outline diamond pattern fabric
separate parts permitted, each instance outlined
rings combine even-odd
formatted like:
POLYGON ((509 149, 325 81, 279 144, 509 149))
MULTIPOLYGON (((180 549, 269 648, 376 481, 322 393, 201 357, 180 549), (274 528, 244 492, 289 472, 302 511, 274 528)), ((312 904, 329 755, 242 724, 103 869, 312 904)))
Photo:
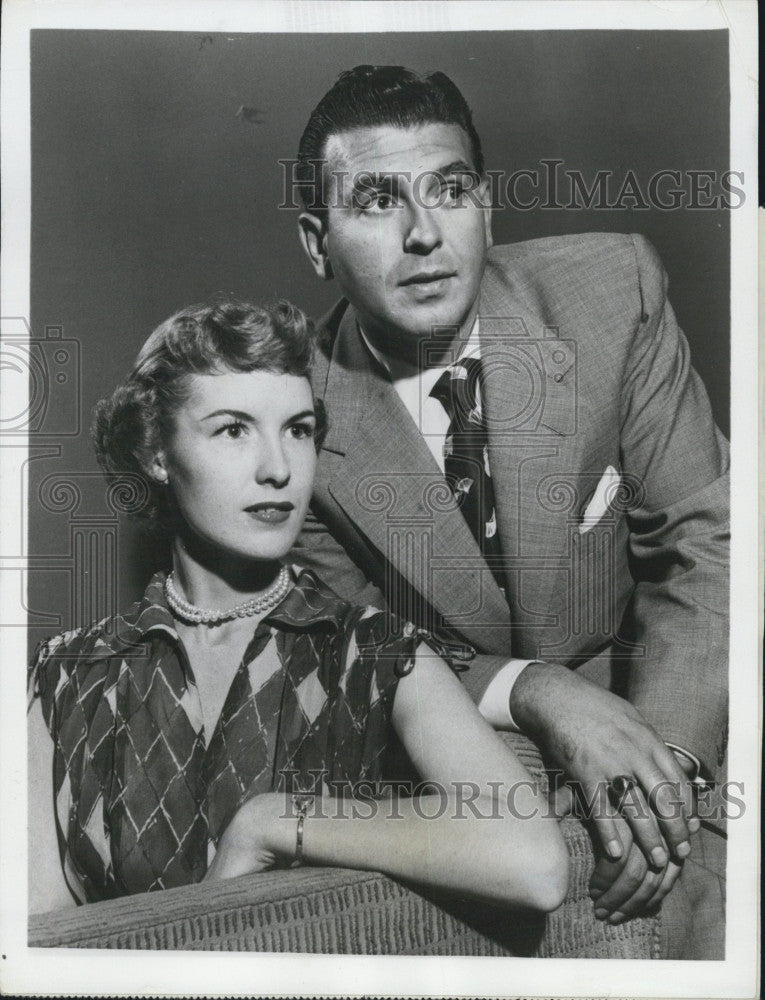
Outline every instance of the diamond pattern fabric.
POLYGON ((320 773, 336 791, 360 781, 377 781, 391 733, 390 716, 398 679, 413 668, 415 648, 424 636, 386 613, 349 606, 308 572, 303 570, 283 602, 258 624, 229 690, 215 731, 205 746, 201 707, 193 673, 164 598, 162 573, 152 579, 142 600, 128 613, 90 628, 65 633, 39 645, 30 670, 31 691, 38 697, 55 747, 53 789, 62 865, 77 899, 94 901, 199 882, 207 871, 208 843, 215 845, 237 810, 249 797, 272 790, 312 790, 320 773), (264 672, 250 669, 264 657, 273 659, 264 672), (258 690, 253 690, 251 676, 260 677, 258 690))

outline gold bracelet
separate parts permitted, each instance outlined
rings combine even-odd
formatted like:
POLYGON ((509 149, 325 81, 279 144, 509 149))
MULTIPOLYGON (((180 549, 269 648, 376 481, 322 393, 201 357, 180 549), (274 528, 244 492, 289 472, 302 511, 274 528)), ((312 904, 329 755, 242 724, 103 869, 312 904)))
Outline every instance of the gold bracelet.
POLYGON ((293 807, 297 809, 297 823, 295 857, 290 867, 295 868, 302 866, 303 862, 303 846, 304 824, 308 809, 314 800, 314 796, 310 794, 293 794, 292 799, 293 807))

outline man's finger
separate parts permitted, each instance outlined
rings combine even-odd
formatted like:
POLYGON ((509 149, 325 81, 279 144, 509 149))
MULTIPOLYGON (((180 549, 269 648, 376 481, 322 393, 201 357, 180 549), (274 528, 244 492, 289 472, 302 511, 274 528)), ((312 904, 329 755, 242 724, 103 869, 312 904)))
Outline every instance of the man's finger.
POLYGON ((664 877, 662 881, 652 897, 645 903, 645 909, 648 910, 658 905, 666 896, 672 888, 682 872, 683 864, 670 861, 665 872, 664 877))
POLYGON ((596 788, 589 798, 589 807, 592 820, 603 850, 607 858, 613 861, 617 861, 625 855, 629 845, 625 845, 619 833, 617 824, 619 819, 618 813, 608 800, 606 795, 601 794, 602 790, 596 788))
MULTIPOLYGON (((690 833, 686 819, 691 813, 692 794, 689 783, 684 777, 680 781, 668 777, 657 770, 647 770, 639 774, 640 782, 652 814, 655 818, 672 856, 679 860, 685 859, 691 852, 690 833)), ((681 770, 675 765, 676 770, 681 770)))
POLYGON ((551 790, 548 800, 552 814, 559 819, 569 815, 572 813, 574 803, 573 794, 569 786, 562 784, 551 790))
POLYGON ((614 884, 626 864, 629 854, 627 849, 623 858, 617 861, 611 861, 606 858, 599 859, 591 876, 589 886, 589 895, 595 901, 614 884))
POLYGON ((617 924, 647 911, 658 905, 671 889, 678 877, 682 867, 670 861, 666 869, 662 872, 648 872, 638 890, 628 899, 615 908, 607 919, 610 924, 617 924))
POLYGON ((656 818, 649 806, 645 796, 637 783, 630 783, 619 797, 619 810, 622 816, 629 824, 634 840, 638 844, 646 858, 653 867, 663 869, 670 859, 656 818))
MULTIPOLYGON (((642 851, 634 844, 629 853, 626 863, 612 885, 594 901, 595 911, 597 919, 604 919, 617 911, 643 887, 648 876, 652 874, 642 851)), ((658 886, 658 880, 652 880, 647 895, 651 896, 658 886)))
POLYGON ((658 767, 669 780, 679 782, 684 805, 684 816, 687 822, 690 833, 696 833, 701 825, 697 816, 698 804, 694 786, 689 777, 674 753, 669 748, 662 744, 655 751, 655 760, 658 767))

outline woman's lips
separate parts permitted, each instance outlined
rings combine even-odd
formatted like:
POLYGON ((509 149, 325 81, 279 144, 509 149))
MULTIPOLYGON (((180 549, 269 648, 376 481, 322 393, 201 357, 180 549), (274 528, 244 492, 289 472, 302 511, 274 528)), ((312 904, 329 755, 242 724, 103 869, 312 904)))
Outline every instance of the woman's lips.
POLYGON ((282 524, 288 519, 294 507, 291 503, 281 503, 279 504, 257 504, 247 508, 245 512, 262 523, 269 524, 282 524))

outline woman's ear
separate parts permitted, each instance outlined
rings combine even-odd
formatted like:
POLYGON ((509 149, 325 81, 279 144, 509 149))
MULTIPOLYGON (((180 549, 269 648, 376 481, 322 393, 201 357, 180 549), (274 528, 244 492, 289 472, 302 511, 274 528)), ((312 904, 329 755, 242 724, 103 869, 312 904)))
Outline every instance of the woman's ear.
POLYGON ((313 213, 303 211, 298 218, 299 233, 301 244, 311 263, 317 275, 324 280, 330 280, 334 277, 330 260, 326 248, 326 241, 327 231, 325 219, 313 213))
POLYGON ((169 482, 169 475, 167 467, 165 452, 159 452, 151 456, 146 472, 157 485, 166 486, 169 482))

